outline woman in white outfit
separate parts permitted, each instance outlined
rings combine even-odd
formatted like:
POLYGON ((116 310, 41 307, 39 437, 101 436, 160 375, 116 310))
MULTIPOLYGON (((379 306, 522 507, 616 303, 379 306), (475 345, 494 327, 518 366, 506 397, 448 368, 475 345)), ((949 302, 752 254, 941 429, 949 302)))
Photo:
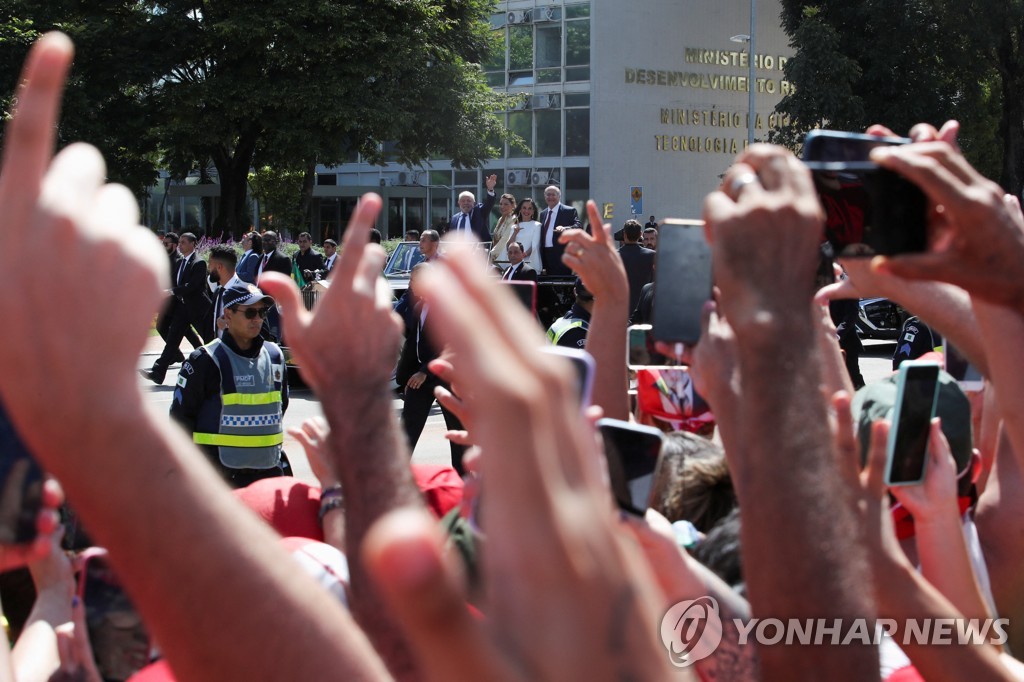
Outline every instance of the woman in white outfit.
POLYGON ((491 262, 503 269, 509 265, 507 250, 507 245, 517 220, 515 215, 516 201, 513 195, 507 193, 500 196, 498 204, 500 215, 492 233, 492 247, 489 253, 491 262))
POLYGON ((540 250, 541 225, 536 219, 538 213, 536 204, 532 199, 527 197, 520 201, 515 213, 518 222, 514 227, 508 242, 520 242, 524 248, 524 258, 539 274, 542 269, 540 250))

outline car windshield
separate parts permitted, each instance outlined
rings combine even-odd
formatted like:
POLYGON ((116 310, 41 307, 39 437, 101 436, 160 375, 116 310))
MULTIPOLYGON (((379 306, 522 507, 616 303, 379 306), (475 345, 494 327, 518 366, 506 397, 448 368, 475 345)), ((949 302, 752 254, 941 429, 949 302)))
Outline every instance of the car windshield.
POLYGON ((391 256, 384 269, 384 274, 389 277, 394 276, 396 277, 407 276, 413 267, 424 259, 417 242, 400 242, 391 256))

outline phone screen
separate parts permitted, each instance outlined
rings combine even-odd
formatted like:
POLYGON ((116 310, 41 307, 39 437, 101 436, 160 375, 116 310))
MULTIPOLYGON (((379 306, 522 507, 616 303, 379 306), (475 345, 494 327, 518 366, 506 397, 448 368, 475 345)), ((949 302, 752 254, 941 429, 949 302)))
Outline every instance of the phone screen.
POLYGON ((139 615, 121 585, 104 554, 94 554, 86 558, 80 577, 80 597, 85 607, 88 631, 98 669, 105 680, 126 680, 149 663, 151 650, 150 638, 139 615))
POLYGON ((633 325, 627 328, 627 365, 629 369, 637 369, 650 366, 675 366, 679 364, 677 359, 659 353, 655 348, 655 341, 651 325, 633 325))
POLYGON ((5 407, 0 403, 0 496, 0 545, 24 544, 32 541, 37 535, 36 523, 42 500, 43 473, 10 421, 5 407))
POLYGON ((803 160, 813 170, 870 170, 878 167, 870 158, 871 150, 878 147, 908 144, 912 139, 900 137, 886 137, 857 133, 827 130, 811 130, 804 139, 803 160))
POLYGON ((651 490, 659 462, 663 435, 656 429, 613 419, 600 419, 597 424, 603 439, 612 491, 620 509, 642 517, 649 505, 651 490))
POLYGON ((660 230, 654 281, 654 298, 652 314, 653 338, 663 342, 693 344, 700 339, 703 306, 712 296, 712 268, 711 251, 704 237, 702 221, 686 221, 667 219, 660 230))
POLYGON ((935 363, 918 363, 906 362, 901 365, 897 386, 897 401, 888 443, 888 463, 886 481, 887 485, 908 485, 920 483, 924 477, 931 420, 935 413, 938 388, 939 366, 935 363))

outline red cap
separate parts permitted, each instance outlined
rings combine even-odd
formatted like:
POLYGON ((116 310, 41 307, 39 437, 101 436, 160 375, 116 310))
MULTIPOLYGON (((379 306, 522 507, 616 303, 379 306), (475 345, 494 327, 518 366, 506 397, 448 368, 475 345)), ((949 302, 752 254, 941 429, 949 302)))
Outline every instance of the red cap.
POLYGON ((449 466, 426 464, 412 464, 411 468, 417 486, 424 496, 428 506, 439 519, 461 502, 464 485, 463 481, 455 469, 449 466))
POLYGON ((321 492, 320 488, 307 485, 292 477, 275 477, 257 481, 234 492, 247 506, 258 514, 282 536, 304 537, 322 542, 324 538, 318 519, 321 492))

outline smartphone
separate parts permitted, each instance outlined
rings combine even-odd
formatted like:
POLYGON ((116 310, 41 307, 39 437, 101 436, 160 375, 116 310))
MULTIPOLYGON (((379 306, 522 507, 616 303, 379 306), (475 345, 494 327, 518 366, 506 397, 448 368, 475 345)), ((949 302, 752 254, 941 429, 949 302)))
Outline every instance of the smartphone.
POLYGON ((957 381, 960 387, 965 393, 981 391, 984 386, 984 379, 979 370, 964 357, 947 339, 944 343, 945 369, 957 381))
POLYGON ((42 503, 43 472, 12 424, 5 407, 0 403, 0 496, 0 545, 13 545, 29 543, 37 537, 37 519, 42 503))
POLYGON ((619 509, 642 517, 649 505, 654 480, 661 458, 662 432, 654 428, 619 420, 605 418, 598 421, 597 426, 603 438, 611 488, 619 509))
POLYGON ((532 315, 536 316, 537 312, 537 286, 536 282, 530 281, 513 281, 503 280, 503 284, 509 286, 512 292, 521 303, 530 311, 532 315))
POLYGON ((826 214, 826 235, 840 257, 866 257, 924 252, 927 247, 927 198, 918 187, 898 174, 878 167, 869 157, 870 150, 877 147, 907 144, 911 139, 898 137, 880 137, 862 134, 823 130, 815 130, 807 134, 804 144, 803 161, 813 171, 815 186, 826 214))
POLYGON ((152 650, 150 638, 139 615, 121 586, 107 558, 107 551, 101 548, 92 547, 83 551, 79 556, 78 596, 85 608, 85 618, 96 664, 102 677, 106 680, 126 680, 150 663, 152 650))
POLYGON ((907 361, 900 365, 897 381, 897 393, 887 445, 887 463, 884 482, 890 486, 919 484, 924 480, 931 421, 935 414, 938 395, 940 366, 935 362, 907 361))
POLYGON ((666 219, 660 229, 654 280, 654 299, 652 313, 653 340, 674 343, 695 344, 700 338, 703 306, 712 297, 712 262, 711 250, 704 237, 703 221, 666 219))
POLYGON ((655 348, 655 342, 651 325, 647 324, 627 326, 627 367, 634 370, 639 368, 653 366, 660 367, 677 366, 679 363, 677 359, 659 353, 655 348))
POLYGON ((558 356, 569 361, 575 369, 577 381, 577 393, 582 408, 589 407, 591 398, 595 363, 593 357, 585 351, 577 349, 558 346, 546 346, 542 348, 542 352, 558 356))

